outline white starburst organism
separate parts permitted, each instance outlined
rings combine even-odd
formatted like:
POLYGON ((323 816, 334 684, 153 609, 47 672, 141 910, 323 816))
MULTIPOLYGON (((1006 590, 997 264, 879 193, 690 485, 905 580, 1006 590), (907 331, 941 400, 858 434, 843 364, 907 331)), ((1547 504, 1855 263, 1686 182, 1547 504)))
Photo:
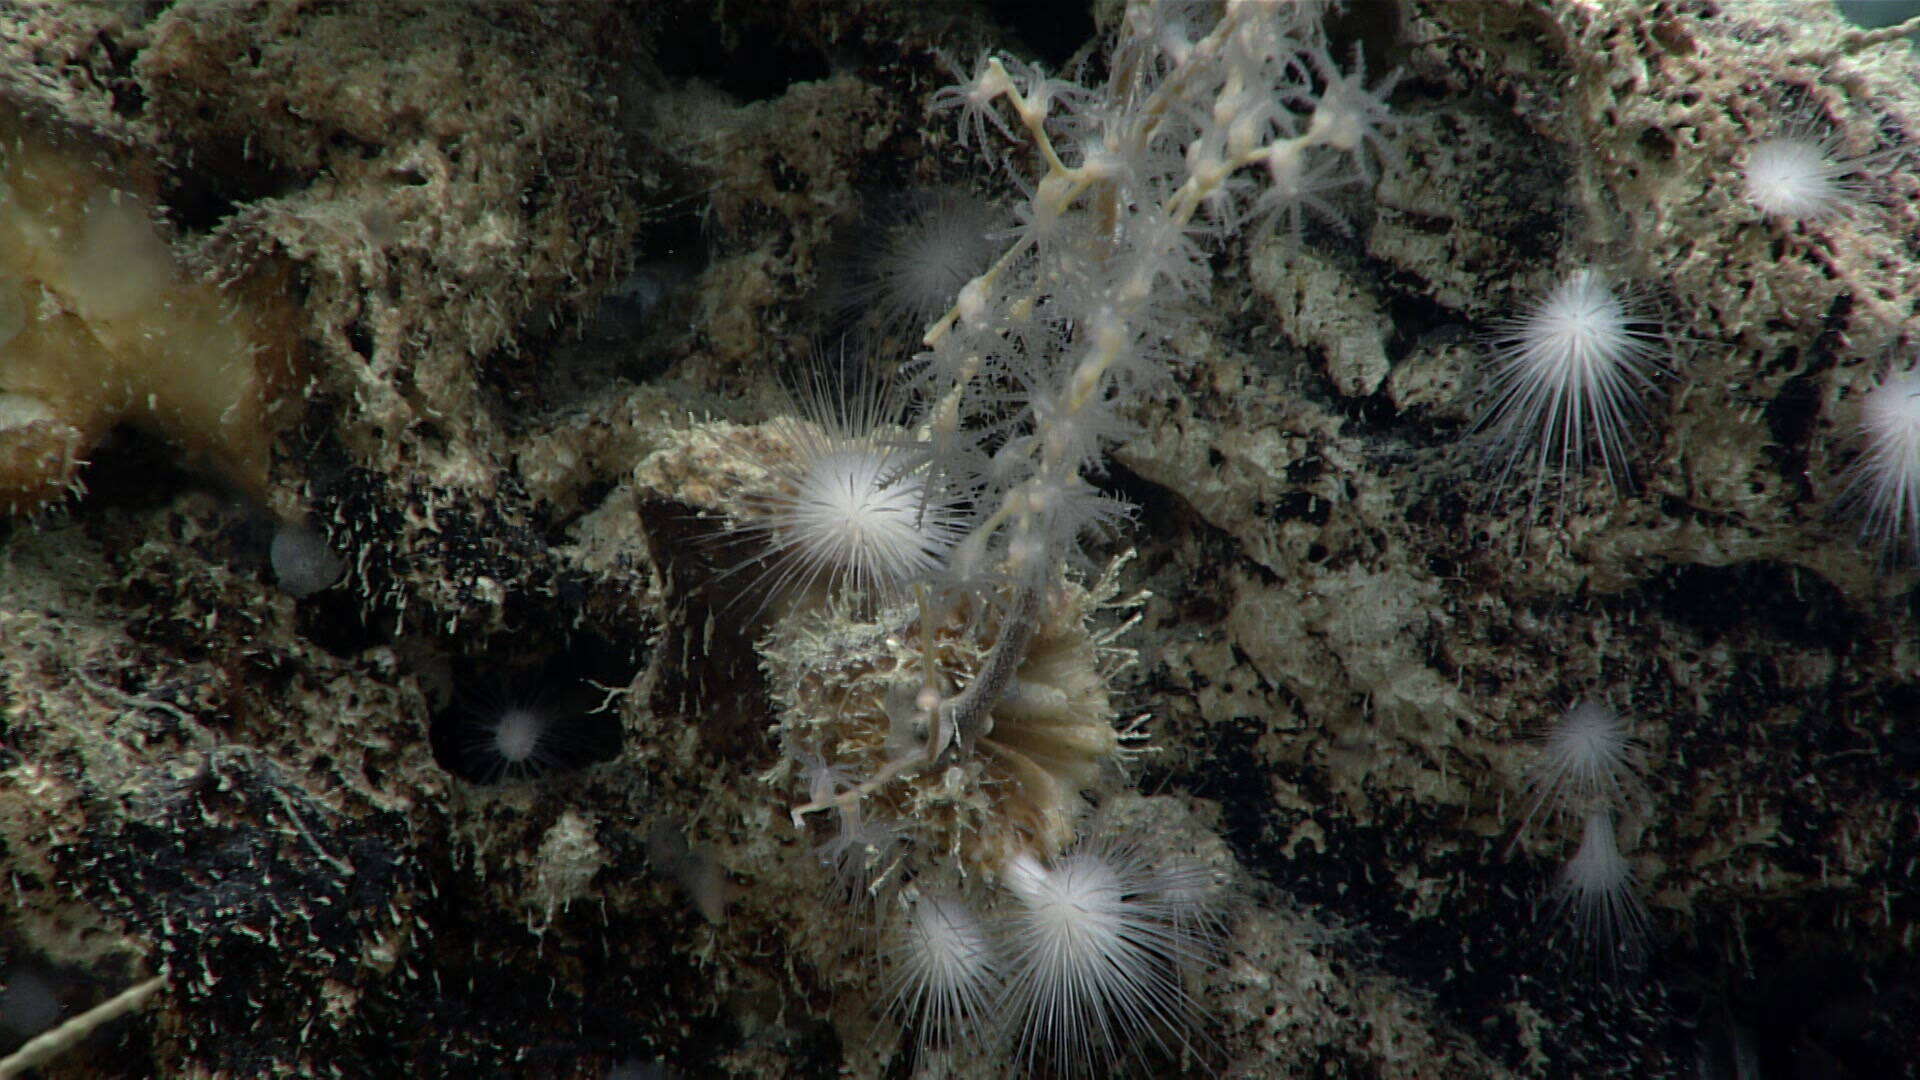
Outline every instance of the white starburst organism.
POLYGON ((1858 431, 1863 448, 1849 469, 1840 505, 1857 509, 1862 518, 1862 537, 1891 557, 1904 552, 1910 557, 1920 554, 1920 364, 1911 361, 1905 368, 1890 368, 1881 375, 1862 403, 1858 431))
POLYGON ((941 569, 971 522, 967 493, 929 486, 930 447, 889 423, 899 398, 883 386, 866 385, 844 365, 814 375, 794 398, 790 413, 771 424, 773 438, 741 446, 768 473, 766 485, 740 494, 733 531, 761 540, 764 549, 748 564, 765 566, 762 575, 741 594, 763 605, 772 597, 814 594, 830 599, 892 600, 941 569))
POLYGON ((1843 215, 1866 198, 1864 174, 1879 155, 1855 157, 1844 153, 1835 134, 1822 131, 1813 121, 1800 121, 1777 134, 1760 139, 1749 147, 1743 176, 1746 201, 1773 220, 1812 222, 1843 215))
POLYGON ((1595 453, 1618 485, 1628 479, 1627 455, 1633 439, 1633 427, 1645 418, 1661 377, 1670 375, 1666 334, 1644 305, 1618 292, 1601 272, 1584 268, 1572 274, 1521 315, 1499 325, 1491 342, 1498 367, 1492 378, 1489 402, 1475 426, 1491 433, 1503 484, 1517 471, 1530 468, 1534 492, 1551 473, 1561 480, 1584 470, 1595 453))
POLYGON ((1650 928, 1647 910, 1638 894, 1635 877, 1617 842, 1613 812, 1598 808, 1584 815, 1582 843, 1571 860, 1563 867, 1548 901, 1556 914, 1571 913, 1575 934, 1613 967, 1631 966, 1639 961, 1650 928))
POLYGON ((996 946, 982 918, 959 899, 941 896, 920 896, 912 902, 893 951, 892 1011, 915 1029, 923 1055, 929 1048, 947 1048, 968 1037, 977 1039, 993 1029, 989 1008, 1001 988, 996 946))
POLYGON ((1018 856, 1004 869, 1002 881, 1014 900, 1008 924, 1008 968, 1000 1014, 1015 1036, 1019 1056, 1029 1063, 1044 1062, 1064 1074, 1111 1073, 1125 1057, 1151 1044, 1170 1050, 1184 1041, 1193 1007, 1182 974, 1205 964, 1217 945, 1217 920, 1195 905, 1210 894, 1201 871, 1183 866, 1170 871, 1127 843, 1088 841, 1048 864, 1028 856, 1018 856))
POLYGON ((1631 734, 1622 714, 1598 702, 1582 702, 1567 711, 1539 739, 1538 757, 1527 772, 1528 806, 1525 821, 1531 821, 1544 807, 1552 815, 1579 819, 1595 809, 1626 808, 1645 796, 1641 774, 1645 767, 1645 749, 1631 734))

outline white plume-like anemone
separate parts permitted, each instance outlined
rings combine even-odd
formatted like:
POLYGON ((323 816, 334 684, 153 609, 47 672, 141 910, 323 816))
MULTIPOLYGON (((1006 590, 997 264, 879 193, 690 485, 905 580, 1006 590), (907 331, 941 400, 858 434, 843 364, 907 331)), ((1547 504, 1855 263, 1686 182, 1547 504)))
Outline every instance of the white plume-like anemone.
POLYGON ((843 366, 814 376, 802 387, 790 413, 774 423, 775 445, 748 447, 748 451, 768 472, 768 483, 739 497, 735 529, 764 541, 765 573, 747 595, 757 594, 763 605, 770 596, 823 592, 830 598, 853 594, 889 601, 937 572, 967 530, 969 515, 961 494, 929 488, 927 446, 887 423, 896 409, 896 396, 884 388, 848 387, 843 366))
POLYGON ((1858 432, 1864 446, 1849 469, 1841 504, 1857 508, 1863 517, 1862 535, 1889 554, 1920 552, 1920 368, 1911 364, 1903 369, 1889 368, 1867 394, 1861 408, 1858 432))
POLYGON ((1616 841, 1616 818, 1649 798, 1641 774, 1645 766, 1645 748, 1633 738, 1623 717, 1609 706, 1584 701, 1566 712, 1540 737, 1538 758, 1527 773, 1528 809, 1520 832, 1545 808, 1547 818, 1579 828, 1580 847, 1561 870, 1547 900, 1556 917, 1571 912, 1575 934, 1615 969, 1637 963, 1651 924, 1637 892, 1634 876, 1616 841))
POLYGON ((1864 188, 1857 174, 1869 163, 1867 158, 1846 157, 1833 134, 1821 132, 1812 122, 1800 122, 1777 134, 1758 140, 1749 148, 1744 171, 1744 193, 1749 203, 1769 218, 1805 221, 1815 221, 1843 214, 1865 196, 1864 188))
POLYGON ((994 1027, 989 1010, 1001 987, 996 947, 985 923, 972 909, 956 898, 923 895, 912 902, 896 946, 891 1011, 916 1029, 921 1049, 954 1047, 960 1040, 982 1036, 994 1027))
POLYGON ((1606 705, 1583 701, 1566 712, 1540 737, 1538 757, 1526 776, 1529 798, 1526 821, 1531 821, 1544 807, 1552 815, 1580 818, 1593 810, 1629 806, 1642 792, 1641 773, 1645 766, 1645 748, 1631 736, 1624 716, 1606 705))
POLYGON ((1632 426, 1645 417, 1659 377, 1669 375, 1664 334, 1657 320, 1636 299, 1620 294, 1598 270, 1582 269, 1568 277, 1523 314, 1499 325, 1491 342, 1498 366, 1491 383, 1491 402, 1475 426, 1491 431, 1502 464, 1502 482, 1516 467, 1531 464, 1535 491, 1550 471, 1562 478, 1584 470, 1595 450, 1616 484, 1625 481, 1632 426))
POLYGON ((438 764, 462 779, 480 785, 514 784, 572 771, 615 754, 620 740, 616 727, 590 711, 571 660, 506 676, 496 660, 494 666, 459 664, 452 668, 457 693, 450 707, 432 717, 427 734, 438 764))
POLYGON ((1594 809, 1584 815, 1582 841, 1574 857, 1563 867, 1550 899, 1556 912, 1571 910, 1575 932, 1586 943, 1615 966, 1637 963, 1649 928, 1647 912, 1636 890, 1635 878, 1617 843, 1613 813, 1607 809, 1594 809))
POLYGON ((1204 962, 1219 942, 1210 929, 1218 923, 1206 915, 1197 870, 1162 870, 1135 847, 1087 842, 1048 865, 1027 856, 1017 856, 1004 868, 1002 880, 1014 902, 1009 925, 1009 956, 1001 1014, 1016 1038, 1023 1061, 1046 1061, 1067 1074, 1091 1072, 1097 1064, 1111 1068, 1147 1040, 1169 1050, 1183 1042, 1193 1005, 1183 983, 1184 972, 1204 962))
POLYGON ((1002 235, 1011 223, 1007 211, 960 188, 913 188, 881 198, 854 226, 829 256, 827 291, 836 321, 846 328, 872 332, 878 340, 895 339, 895 345, 913 345, 930 322, 946 311, 966 282, 985 270, 1006 247, 1002 235))
POLYGON ((548 772, 558 764, 559 754, 555 717, 546 709, 536 704, 513 704, 496 707, 473 719, 462 748, 468 770, 482 783, 530 779, 548 772))

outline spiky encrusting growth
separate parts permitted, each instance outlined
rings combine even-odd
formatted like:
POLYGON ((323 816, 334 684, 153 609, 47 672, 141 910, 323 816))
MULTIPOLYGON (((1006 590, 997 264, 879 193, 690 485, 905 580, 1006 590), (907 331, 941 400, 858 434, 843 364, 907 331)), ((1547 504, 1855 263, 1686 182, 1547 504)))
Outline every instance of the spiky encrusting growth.
POLYGON ((1112 633, 1094 634, 1086 623, 1093 610, 1113 599, 1112 574, 1090 591, 1067 583, 1053 590, 1013 684, 994 708, 992 729, 968 747, 947 740, 946 764, 938 768, 902 769, 898 766, 938 734, 924 730, 915 700, 925 685, 965 685, 994 644, 992 633, 981 633, 972 610, 946 608, 929 635, 918 606, 894 606, 865 621, 838 607, 787 619, 761 648, 780 709, 780 736, 788 755, 771 777, 782 784, 791 773, 814 775, 825 769, 847 781, 829 796, 806 784, 807 806, 859 814, 863 830, 883 825, 898 833, 915 853, 957 856, 979 870, 994 870, 1018 852, 1051 857, 1072 841, 1084 791, 1097 786, 1122 753, 1124 733, 1115 726, 1105 677, 1127 654, 1111 646, 1112 633))

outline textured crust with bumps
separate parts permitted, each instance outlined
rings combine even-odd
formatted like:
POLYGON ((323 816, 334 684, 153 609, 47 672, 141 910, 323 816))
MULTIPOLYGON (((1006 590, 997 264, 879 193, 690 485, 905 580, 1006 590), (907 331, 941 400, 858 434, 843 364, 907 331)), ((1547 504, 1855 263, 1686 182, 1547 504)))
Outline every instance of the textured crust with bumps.
POLYGON ((166 136, 220 160, 252 197, 213 227, 202 246, 220 266, 271 251, 303 268, 306 314, 321 357, 307 395, 313 419, 293 436, 309 466, 290 477, 319 524, 351 555, 350 585, 376 604, 420 605, 470 628, 499 626, 507 597, 552 576, 525 497, 502 497, 513 459, 527 450, 506 423, 520 408, 549 345, 531 342, 596 298, 626 259, 635 226, 611 97, 588 92, 601 64, 581 51, 583 40, 618 40, 631 29, 602 9, 577 8, 557 27, 534 11, 406 3, 341 6, 307 18, 285 3, 229 8, 176 7, 149 25, 135 67, 152 113, 175 119, 166 136))
MULTIPOLYGON (((679 508, 637 497, 631 467, 694 413, 770 383, 831 218, 851 205, 852 177, 899 168, 919 183, 976 179, 978 163, 923 119, 932 34, 883 15, 923 3, 732 5, 717 40, 844 43, 853 61, 830 76, 798 64, 755 103, 677 77, 647 118, 541 129, 627 145, 633 184, 605 169, 576 177, 586 207, 642 197, 651 216, 714 200, 713 259, 664 328, 622 348, 618 370, 567 412, 518 396, 568 355, 525 318, 519 354, 482 349, 465 329, 611 283, 586 252, 608 219, 587 212, 577 237, 540 200, 502 205, 490 231, 463 200, 420 199, 397 144, 440 93, 546 119, 584 41, 637 68, 630 38, 499 6, 484 26, 446 6, 177 3, 165 8, 58 4, 0 10, 0 80, 92 130, 141 128, 189 185, 255 158, 223 94, 260 104, 280 161, 325 163, 344 180, 267 172, 268 187, 200 188, 253 215, 296 200, 327 330, 328 381, 278 482, 311 485, 355 536, 348 552, 378 601, 365 622, 322 596, 293 605, 249 565, 239 522, 177 490, 73 506, 86 554, 58 595, 29 588, 55 551, 83 552, 71 531, 5 534, 0 821, 25 900, 0 918, 0 951, 31 964, 30 939, 82 974, 75 1008, 135 983, 167 946, 196 957, 197 990, 163 993, 113 1041, 57 1063, 56 1075, 446 1068, 600 1077, 615 1060, 669 1058, 696 1075, 898 1074, 867 910, 821 902, 828 874, 760 776, 779 756, 749 643, 666 597, 650 554, 692 536, 679 508), (480 792, 451 782, 421 749, 448 650, 485 662, 559 651, 598 633, 644 669, 607 692, 627 739, 619 761, 540 787, 480 792), (304 15, 372 12, 484 45, 470 69, 327 83, 287 51, 354 30, 297 26, 304 15), (584 276, 539 275, 532 296, 477 291, 476 245, 513 263, 544 244, 584 276), (100 871, 79 846, 138 835, 143 824, 208 868, 168 858, 100 871), (671 831, 727 904, 710 923, 645 843, 671 831), (156 924, 151 904, 248 899, 241 918, 156 924), (141 80, 145 11, 173 21, 177 53, 141 80), (185 790, 156 784, 203 761, 200 743, 240 749, 185 790), (409 230, 358 212, 390 198, 417 214, 409 230), (345 894, 301 829, 364 884, 345 894), (228 849, 275 862, 269 885, 228 849), (178 23, 245 13, 242 30, 178 23)), ((1405 169, 1388 168, 1375 201, 1341 201, 1355 236, 1255 247, 1267 284, 1249 289, 1230 250, 1178 349, 1177 392, 1148 406, 1114 477, 1145 510, 1133 579, 1156 593, 1132 638, 1145 661, 1114 688, 1119 713, 1153 713, 1147 814, 1132 826, 1257 876, 1236 959, 1197 989, 1218 1054, 1192 1070, 1239 1076, 1667 1075, 1691 1071, 1697 1038, 1673 989, 1748 963, 1758 984, 1805 988, 1791 949, 1851 949, 1842 960, 1912 955, 1915 826, 1901 762, 1917 676, 1909 574, 1884 580, 1821 510, 1851 434, 1851 400, 1877 369, 1849 344, 1862 321, 1797 301, 1878 295, 1846 242, 1703 215, 1663 235, 1702 257, 1681 267, 1696 314, 1688 333, 1741 339, 1677 394, 1664 440, 1690 467, 1653 469, 1649 495, 1582 494, 1563 534, 1514 553, 1525 522, 1478 512, 1458 454, 1472 328, 1554 278, 1554 258, 1593 205, 1737 200, 1737 131, 1705 89, 1836 78, 1905 117, 1878 53, 1826 58, 1845 30, 1810 7, 1782 27, 1754 17, 1769 5, 1444 2, 1348 7, 1403 16, 1405 169), (1533 843, 1505 862, 1530 730, 1575 693, 1623 692, 1653 746, 1656 824, 1630 843, 1666 967, 1618 1006, 1544 943, 1530 908, 1563 852, 1533 843), (1696 120, 1715 132, 1707 166, 1665 150, 1694 138, 1685 122, 1563 135, 1569 107, 1696 120), (1772 294, 1795 299, 1786 328, 1761 320, 1772 294)), ((507 152, 470 145, 516 196, 579 143, 558 136, 507 152)))
MULTIPOLYGON (((1110 599, 1068 585, 1057 592, 1016 676, 1019 688, 995 708, 992 730, 981 738, 971 761, 962 755, 883 788, 864 804, 867 814, 881 816, 931 859, 958 857, 974 874, 993 874, 1011 857, 1027 850, 1049 859, 1072 839, 1083 806, 1081 792, 1102 787, 1103 770, 1117 767, 1121 743, 1106 690, 1107 672, 1115 663, 1086 625, 1096 607, 1110 599)), ((966 685, 995 641, 968 632, 973 612, 961 610, 928 637, 912 608, 895 608, 875 623, 862 624, 835 613, 795 621, 766 647, 766 661, 774 692, 782 707, 781 736, 784 746, 820 746, 854 783, 873 776, 899 751, 891 698, 903 682, 915 685, 929 663, 945 685, 966 685)))
MULTIPOLYGON (((229 1041, 229 1031, 286 1032, 288 1041, 266 1052, 309 1072, 368 1031, 352 1006, 398 975, 412 943, 428 870, 405 836, 441 828, 446 787, 413 731, 426 710, 418 687, 382 675, 382 656, 339 661, 286 631, 296 616, 291 601, 205 557, 222 546, 218 513, 204 500, 181 514, 178 537, 152 538, 133 551, 114 533, 98 541, 75 525, 5 549, 12 576, 0 612, 7 736, 0 758, 0 843, 7 848, 15 905, 5 923, 10 964, 73 965, 116 989, 166 968, 170 975, 148 1030, 154 1057, 179 1064, 178 1072, 244 1070, 259 1052, 229 1041), (129 596, 156 579, 172 582, 167 608, 129 621, 129 596), (252 654, 252 671, 224 666, 235 650, 252 654), (279 992, 233 993, 240 986, 259 987, 267 970, 279 992), (322 1030, 302 1049, 290 1034, 316 1025, 322 1030), (270 667, 291 675, 284 685, 256 678, 270 667), (291 951, 274 942, 310 942, 291 951)), ((111 1048, 58 1066, 112 1073, 146 1071, 111 1048)))
MULTIPOLYGON (((1582 241, 1622 253, 1628 273, 1659 289, 1676 314, 1691 391, 1673 415, 1665 446, 1647 470, 1652 487, 1731 525, 1721 542, 1742 558, 1780 557, 1860 590, 1868 567, 1816 522, 1841 487, 1835 482, 1856 447, 1849 437, 1861 399, 1882 367, 1883 350, 1912 336, 1910 299, 1920 291, 1920 110, 1913 55, 1903 39, 1877 40, 1822 9, 1789 19, 1763 7, 1674 4, 1639 8, 1585 0, 1538 5, 1500 2, 1426 5, 1409 27, 1425 60, 1505 97, 1536 136, 1579 150, 1568 192, 1592 230, 1582 241), (1745 201, 1743 173, 1747 152, 1791 121, 1818 123, 1847 157, 1894 150, 1876 175, 1862 180, 1869 204, 1854 214, 1814 221, 1768 220, 1745 201), (1536 34, 1566 71, 1549 74, 1522 37, 1536 34)), ((1591 540, 1586 561, 1617 566, 1661 548, 1682 559, 1695 538, 1651 524, 1591 540)))

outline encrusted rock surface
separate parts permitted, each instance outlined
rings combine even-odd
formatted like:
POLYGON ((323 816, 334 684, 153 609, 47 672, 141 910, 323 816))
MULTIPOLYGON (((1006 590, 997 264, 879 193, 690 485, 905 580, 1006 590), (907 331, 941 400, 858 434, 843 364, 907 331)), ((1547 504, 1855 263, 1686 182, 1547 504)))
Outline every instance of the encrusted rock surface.
MULTIPOLYGON (((1005 179, 924 110, 946 73, 933 54, 994 45, 1064 63, 1095 28, 1079 3, 1002 24, 1013 5, 824 4, 612 5, 250 2, 0 9, 0 110, 112 145, 153 171, 175 256, 206 281, 284 279, 308 357, 262 500, 233 492, 151 435, 114 434, 86 469, 87 498, 0 530, 0 980, 50 986, 69 1016, 163 970, 169 981, 148 1007, 56 1059, 42 1075, 599 1075, 655 1060, 689 1075, 905 1075, 867 910, 837 901, 773 767, 775 713, 749 620, 700 582, 737 555, 711 542, 716 467, 634 470, 698 419, 763 420, 781 375, 811 357, 819 279, 835 234, 877 188, 958 183, 992 195, 1005 179), (507 701, 561 716, 565 769, 531 782, 473 783, 474 717, 507 701), (343 582, 299 601, 276 589, 265 556, 272 532, 305 519, 346 559, 343 582)), ((1595 1076, 1724 1074, 1738 1042, 1836 1075, 1889 1076, 1919 1060, 1920 702, 1914 571, 1886 565, 1836 509, 1861 395, 1890 359, 1920 347, 1920 68, 1905 41, 1868 39, 1817 6, 1531 0, 1379 0, 1332 24, 1339 51, 1363 43, 1373 71, 1401 65, 1399 155, 1373 192, 1341 197, 1353 229, 1231 240, 1214 260, 1214 290, 1172 342, 1179 368, 1104 481, 1141 507, 1122 592, 1151 591, 1112 696, 1157 748, 1100 811, 1195 853, 1242 883, 1234 950, 1201 984, 1192 1075, 1595 1076), (1621 492, 1596 473, 1536 506, 1497 497, 1472 427, 1487 328, 1568 270, 1595 261, 1650 290, 1681 339, 1677 374, 1621 492), (1650 747, 1650 804, 1622 832, 1655 925, 1646 969, 1613 976, 1536 907, 1574 838, 1517 829, 1528 736, 1580 698, 1611 699, 1650 747), (1825 226, 1764 221, 1739 196, 1743 148, 1797 115, 1818 116, 1853 153, 1900 147, 1867 209, 1825 226)))

